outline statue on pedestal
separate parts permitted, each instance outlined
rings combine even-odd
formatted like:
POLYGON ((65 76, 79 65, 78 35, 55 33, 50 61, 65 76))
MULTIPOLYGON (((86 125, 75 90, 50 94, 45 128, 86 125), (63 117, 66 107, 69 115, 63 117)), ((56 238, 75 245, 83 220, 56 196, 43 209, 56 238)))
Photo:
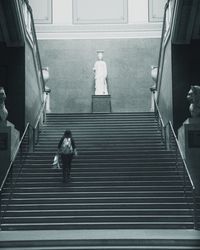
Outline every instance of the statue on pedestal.
POLYGON ((42 67, 43 80, 44 78, 45 86, 45 92, 47 100, 46 101, 46 112, 49 113, 51 112, 50 105, 50 96, 51 90, 46 84, 50 77, 49 71, 49 67, 44 67, 43 69, 42 67))
POLYGON ((6 95, 3 87, 0 87, 0 124, 3 122, 5 122, 7 118, 8 114, 8 112, 5 106, 5 103, 6 95))
POLYGON ((198 86, 194 85, 196 86, 191 86, 191 89, 189 91, 187 95, 187 98, 190 102, 191 103, 189 108, 191 115, 193 118, 196 117, 200 117, 200 86, 198 86))
POLYGON ((158 67, 153 65, 151 67, 151 76, 153 80, 156 83, 150 88, 151 94, 152 92, 151 97, 151 106, 150 111, 153 112, 154 112, 155 105, 154 101, 154 97, 156 102, 157 100, 157 87, 158 71, 158 67))
POLYGON ((107 80, 107 68, 106 64, 103 60, 103 51, 97 51, 98 59, 95 63, 94 66, 93 70, 95 74, 95 95, 108 95, 107 80))
POLYGON ((158 67, 153 65, 151 67, 151 76, 154 82, 156 83, 158 78, 158 67))

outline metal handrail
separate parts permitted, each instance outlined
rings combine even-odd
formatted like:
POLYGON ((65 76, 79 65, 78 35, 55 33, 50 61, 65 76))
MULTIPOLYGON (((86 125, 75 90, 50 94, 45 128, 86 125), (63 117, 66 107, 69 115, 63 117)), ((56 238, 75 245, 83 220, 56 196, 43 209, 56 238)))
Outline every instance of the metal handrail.
POLYGON ((44 115, 44 123, 46 120, 46 111, 44 111, 46 107, 47 97, 47 96, 46 94, 44 100, 42 104, 39 112, 34 126, 31 126, 33 130, 33 152, 34 150, 35 144, 37 144, 39 140, 39 135, 40 129, 39 131, 40 127, 40 123, 39 123, 41 119, 41 116, 44 115), (36 137, 35 135, 36 133, 36 137))
POLYGON ((27 123, 26 127, 19 143, 15 152, 13 159, 12 159, 8 168, 5 176, 1 185, 0 190, 0 224, 1 226, 4 216, 5 212, 6 212, 9 205, 10 200, 11 200, 14 188, 16 183, 18 179, 18 177, 21 172, 23 167, 22 160, 22 144, 27 133, 28 132, 29 134, 30 123, 27 123), (9 175, 10 173, 11 175, 11 187, 10 194, 9 194, 7 202, 6 201, 5 205, 6 206, 3 212, 2 209, 2 191, 9 175), (17 178, 15 178, 15 182, 13 186, 12 172, 14 163, 19 152, 20 152, 20 169, 18 173, 17 178))
MULTIPOLYGON (((3 216, 1 215, 2 211, 1 205, 1 194, 4 186, 9 174, 12 172, 12 168, 16 159, 17 155, 18 154, 24 140, 26 134, 29 129, 32 129, 33 133, 33 151, 35 146, 35 145, 38 141, 39 133, 39 127, 38 129, 39 122, 46 106, 47 97, 45 96, 43 103, 41 106, 34 128, 30 123, 27 123, 26 127, 18 145, 15 152, 13 157, 10 163, 5 176, 0 187, 0 225, 3 216), (37 136, 37 141, 35 141, 35 133, 36 129, 38 131, 37 136)), ((10 197, 11 199, 13 187, 10 193, 10 197)), ((29 141, 28 147, 30 147, 31 143, 29 141)), ((22 166, 21 167, 19 173, 21 172, 22 166)), ((17 176, 16 180, 18 178, 17 176)), ((8 203, 7 204, 8 206, 8 203)))
POLYGON ((26 127, 19 143, 17 147, 12 160, 11 161, 5 176, 2 183, 0 187, 0 192, 1 192, 3 188, 9 174, 15 160, 21 146, 27 132, 30 126, 30 123, 27 123, 26 127))
MULTIPOLYGON (((27 133, 28 132, 29 134, 31 128, 33 132, 33 134, 35 134, 35 130, 39 130, 39 122, 41 119, 42 114, 44 114, 44 111, 46 106, 47 96, 45 96, 37 117, 36 121, 34 126, 33 126, 28 122, 26 126, 22 136, 19 142, 12 158, 2 182, 0 188, 0 219, 3 219, 1 214, 2 212, 1 194, 7 179, 10 173, 12 173, 12 169, 17 156, 22 146, 22 144, 27 133)), ((32 10, 27 0, 23 0, 23 1, 26 5, 28 10, 30 13, 33 38, 33 42, 35 43, 36 53, 37 60, 39 69, 41 73, 40 76, 42 83, 43 92, 45 92, 45 82, 43 77, 41 60, 39 50, 34 23, 33 14, 32 15, 32 10)), ((35 135, 33 138, 33 148, 34 150, 35 140, 35 135)), ((29 140, 28 144, 29 150, 30 148, 30 142, 29 140)), ((25 30, 26 33, 26 26, 25 28, 23 23, 23 27, 25 30)), ((37 138, 39 137, 39 133, 38 131, 37 138)), ((12 189, 10 195, 11 196, 12 194, 12 189)), ((21 165, 20 172, 22 168, 22 166, 21 165)), ((46 120, 45 117, 44 120, 46 120)), ((45 115, 46 117, 46 112, 45 115)), ((1 220, 0 221, 1 224, 1 220)))
POLYGON ((37 119, 33 128, 34 129, 36 129, 40 120, 46 106, 47 99, 47 95, 45 95, 45 97, 40 109, 37 119))
POLYGON ((180 144, 178 141, 177 137, 173 128, 171 121, 170 121, 164 126, 169 126, 170 128, 172 133, 175 140, 176 145, 180 154, 182 162, 183 162, 185 170, 186 170, 188 177, 190 181, 190 183, 193 189, 195 189, 195 186, 193 181, 191 177, 191 175, 189 171, 185 160, 184 159, 183 154, 181 149, 180 144))
POLYGON ((156 101, 155 94, 155 92, 153 92, 153 97, 154 101, 155 111, 157 111, 158 115, 158 119, 159 123, 158 121, 159 128, 161 128, 161 132, 162 140, 165 141, 166 139, 166 134, 164 122, 162 118, 162 116, 159 109, 158 105, 156 101))
POLYGON ((154 97, 154 104, 156 108, 159 118, 160 121, 163 128, 165 126, 164 123, 163 119, 162 118, 161 113, 159 109, 158 105, 155 99, 155 95, 153 95, 154 97))
MULTIPOLYGON (((161 124, 161 131, 165 133, 164 136, 164 141, 166 146, 167 144, 167 138, 166 133, 167 127, 169 127, 171 131, 175 141, 176 147, 180 155, 184 170, 184 191, 186 195, 185 185, 186 187, 185 174, 185 170, 186 172, 192 189, 193 205, 193 221, 195 230, 197 227, 198 229, 197 217, 196 212, 197 214, 196 207, 196 188, 192 179, 189 169, 188 169, 186 161, 184 159, 182 151, 176 135, 172 125, 171 121, 169 121, 165 124, 164 124, 162 116, 156 100, 155 93, 153 93, 153 96, 155 111, 153 112, 157 113, 156 112, 158 113, 158 117, 160 121, 159 123, 161 124)), ((179 160, 177 159, 176 159, 177 161, 179 160)))

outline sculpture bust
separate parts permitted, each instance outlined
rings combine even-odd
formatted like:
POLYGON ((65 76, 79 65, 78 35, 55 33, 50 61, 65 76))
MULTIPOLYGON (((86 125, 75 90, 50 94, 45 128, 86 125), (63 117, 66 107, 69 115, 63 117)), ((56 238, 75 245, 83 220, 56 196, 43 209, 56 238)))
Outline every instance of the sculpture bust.
POLYGON ((45 82, 46 83, 49 79, 49 68, 47 67, 43 67, 42 70, 43 78, 45 82))
POLYGON ((158 67, 153 65, 151 67, 151 76, 154 82, 157 82, 158 74, 158 67))
POLYGON ((191 103, 189 109, 192 117, 200 117, 200 86, 194 85, 196 86, 191 86, 191 87, 187 95, 187 98, 190 102, 191 103))
POLYGON ((97 51, 98 59, 95 63, 93 69, 93 70, 95 74, 95 95, 108 95, 107 83, 106 78, 107 80, 107 68, 106 64, 103 60, 103 51, 97 51))
POLYGON ((0 87, 0 123, 6 121, 8 114, 8 112, 5 106, 5 103, 6 95, 3 87, 0 87))

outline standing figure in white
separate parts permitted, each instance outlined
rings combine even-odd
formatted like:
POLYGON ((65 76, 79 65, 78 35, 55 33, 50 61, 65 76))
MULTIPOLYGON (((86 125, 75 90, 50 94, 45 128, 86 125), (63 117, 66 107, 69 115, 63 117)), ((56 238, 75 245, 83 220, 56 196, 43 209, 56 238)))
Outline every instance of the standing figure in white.
POLYGON ((107 82, 106 80, 107 76, 107 67, 105 61, 103 61, 103 51, 97 51, 98 59, 95 63, 93 70, 95 74, 95 95, 108 95, 107 82))

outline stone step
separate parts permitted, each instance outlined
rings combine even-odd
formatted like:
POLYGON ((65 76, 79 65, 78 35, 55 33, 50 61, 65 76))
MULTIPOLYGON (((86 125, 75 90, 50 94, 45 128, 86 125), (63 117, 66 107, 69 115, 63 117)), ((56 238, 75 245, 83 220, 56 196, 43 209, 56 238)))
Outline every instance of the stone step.
POLYGON ((189 229, 193 228, 193 223, 191 222, 166 222, 168 221, 160 222, 159 221, 153 222, 125 222, 127 223, 116 221, 118 222, 107 222, 79 223, 81 222, 73 223, 21 223, 15 224, 17 223, 2 224, 2 230, 13 230, 11 231, 18 230, 68 230, 69 228, 72 230, 82 230, 91 229, 95 230, 100 229, 133 229, 131 228, 138 229, 171 229, 189 229))
POLYGON ((190 182, 186 178, 187 199, 183 190, 183 170, 180 166, 176 168, 176 158, 173 150, 167 151, 161 139, 161 135, 153 114, 135 114, 113 115, 93 114, 81 115, 75 114, 69 115, 47 115, 47 122, 40 134, 34 153, 25 153, 22 161, 18 157, 15 163, 12 177, 8 178, 2 197, 3 220, 2 230, 76 230, 88 229, 92 230, 125 229, 193 229, 193 219, 192 215, 193 203, 190 182), (80 155, 72 161, 71 180, 66 183, 62 183, 62 169, 53 169, 52 164, 59 140, 66 128, 71 128, 80 155))
MULTIPOLYGON (((83 187, 77 186, 73 186, 73 188, 69 188, 70 186, 70 182, 68 185, 64 185, 64 184, 60 182, 59 185, 50 187, 50 186, 41 187, 35 186, 37 187, 15 187, 14 192, 17 193, 26 193, 35 192, 39 193, 46 192, 59 192, 61 193, 69 191, 78 192, 108 192, 119 191, 117 192, 124 191, 131 191, 133 192, 138 191, 145 192, 148 190, 154 191, 158 190, 158 186, 154 185, 140 186, 142 185, 128 186, 124 186, 120 185, 116 186, 97 186, 99 185, 93 186, 81 186, 83 187)), ((163 186, 159 186, 159 190, 166 191, 175 191, 173 192, 179 191, 183 191, 183 186, 181 185, 172 185, 168 186, 162 185, 163 186)), ((8 182, 5 186, 4 190, 6 193, 10 192, 10 185, 8 182)), ((188 191, 191 191, 190 187, 188 187, 188 191)))
MULTIPOLYGON (((12 218, 10 217, 17 218, 15 217, 41 216, 67 216, 65 215, 72 216, 77 216, 81 214, 83 216, 96 216, 97 214, 100 216, 105 215, 109 216, 109 215, 113 216, 113 215, 117 216, 126 215, 133 215, 137 216, 144 215, 155 215, 165 216, 163 215, 169 216, 173 215, 176 216, 177 214, 177 210, 175 209, 151 209, 147 208, 141 209, 114 209, 110 208, 112 209, 89 209, 63 210, 42 210, 38 209, 28 210, 11 210, 6 212, 6 216, 12 218)), ((181 216, 185 215, 188 216, 188 209, 179 209, 179 215, 181 216)))
MULTIPOLYGON (((15 199, 21 199, 42 198, 72 198, 77 198, 90 197, 94 198, 99 197, 116 197, 118 198, 123 197, 123 199, 127 197, 134 197, 134 198, 138 197, 142 198, 143 197, 169 197, 185 197, 185 195, 183 191, 157 191, 159 190, 153 191, 139 191, 113 192, 110 191, 106 192, 94 192, 96 191, 91 192, 79 191, 81 192, 72 191, 66 190, 68 191, 58 192, 56 191, 48 192, 48 190, 45 192, 33 192, 35 191, 25 193, 21 192, 16 192, 16 191, 12 193, 12 198, 15 199)), ((4 200, 10 198, 10 192, 6 193, 5 191, 2 196, 2 200, 4 200)))
MULTIPOLYGON (((82 209, 81 210, 89 209, 93 210, 100 209, 144 209, 148 207, 150 209, 160 209, 158 210, 167 209, 177 209, 175 210, 184 209, 188 209, 188 214, 189 212, 191 216, 192 214, 192 204, 188 204, 185 200, 185 203, 181 202, 176 202, 172 201, 174 202, 161 202, 163 203, 157 202, 156 203, 150 202, 138 203, 134 202, 130 203, 123 202, 119 203, 110 202, 110 203, 78 203, 64 203, 66 204, 61 203, 55 204, 54 202, 47 204, 38 204, 37 202, 34 204, 30 203, 22 204, 12 204, 11 206, 4 204, 2 204, 2 208, 5 209, 5 207, 8 211, 23 210, 42 210, 40 211, 47 210, 78 210, 82 209)), ((177 212, 177 217, 179 214, 179 212, 177 212)))
POLYGON ((71 223, 74 224, 81 223, 79 224, 86 223, 90 224, 97 223, 97 224, 104 223, 108 223, 108 224, 120 222, 122 224, 139 223, 137 222, 144 223, 157 223, 155 222, 171 224, 172 223, 178 223, 187 222, 192 223, 192 219, 190 214, 186 215, 178 215, 180 216, 174 215, 175 216, 171 215, 172 216, 167 215, 163 216, 159 215, 139 215, 141 216, 135 215, 128 215, 130 216, 125 215, 121 216, 115 215, 111 215, 81 216, 82 215, 74 216, 59 216, 61 215, 53 216, 39 216, 17 217, 15 218, 4 216, 4 224, 26 224, 28 225, 33 223, 34 224, 45 224, 43 223, 52 224, 60 224, 62 225, 66 223, 67 224, 71 223))
MULTIPOLYGON (((160 231, 154 230, 155 232, 152 237, 146 237, 153 231, 145 230, 143 235, 136 230, 129 233, 130 230, 106 230, 104 234, 108 233, 107 237, 102 234, 102 230, 90 230, 90 237, 87 236, 87 233, 82 233, 79 237, 73 236, 80 233, 75 230, 71 232, 67 231, 61 231, 58 237, 56 230, 51 231, 43 232, 26 232, 25 234, 27 239, 22 239, 15 241, 18 234, 10 235, 15 240, 5 240, 1 242, 3 249, 8 250, 12 250, 17 248, 19 250, 52 250, 57 250, 61 249, 72 250, 125 250, 129 249, 134 250, 180 250, 184 250, 199 249, 200 243, 194 236, 190 239, 185 237, 187 232, 182 231, 183 233, 182 237, 178 236, 179 237, 170 236, 172 237, 162 237, 163 234, 167 235, 171 233, 171 235, 176 234, 176 230, 164 230, 160 231), (137 236, 134 238, 129 236, 130 233, 137 236), (42 233, 43 239, 37 235, 42 233), (124 234, 129 234, 125 237, 124 234), (67 235, 65 237, 62 235, 67 235), (45 235, 48 234, 48 237, 45 235), (34 235, 35 237, 31 236, 34 235)), ((9 239, 8 235, 6 238, 9 239)), ((86 232, 89 230, 84 230, 86 232)))

